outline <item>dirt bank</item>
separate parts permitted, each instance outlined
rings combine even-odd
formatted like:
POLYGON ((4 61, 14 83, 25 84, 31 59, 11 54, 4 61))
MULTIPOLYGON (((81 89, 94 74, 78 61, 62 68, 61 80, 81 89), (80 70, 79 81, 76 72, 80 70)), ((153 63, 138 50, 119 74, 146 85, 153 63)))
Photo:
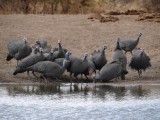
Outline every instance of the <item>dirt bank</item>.
MULTIPOLYGON (((133 81, 144 81, 144 82, 148 81, 159 82, 160 78, 160 51, 159 53, 160 45, 160 33, 159 35, 160 28, 160 24, 158 23, 139 21, 134 21, 139 17, 135 15, 129 16, 122 15, 118 16, 119 20, 120 21, 114 22, 101 23, 97 20, 93 21, 87 19, 90 15, 44 15, 46 16, 40 15, 0 15, 0 43, 1 41, 0 48, 1 48, 0 53, 1 54, 0 59, 0 81, 7 82, 29 82, 27 75, 25 73, 14 76, 12 75, 14 68, 15 70, 16 63, 15 59, 10 62, 6 62, 7 48, 7 43, 10 38, 22 38, 26 36, 31 44, 33 44, 35 40, 39 38, 43 38, 47 39, 49 43, 51 43, 52 47, 55 47, 58 39, 62 40, 62 45, 70 51, 74 56, 81 57, 83 53, 87 52, 89 54, 94 50, 105 44, 109 47, 106 51, 106 56, 109 62, 110 61, 115 47, 116 40, 119 36, 122 39, 132 38, 136 38, 136 34, 139 32, 144 33, 140 40, 138 47, 144 48, 146 53, 150 56, 151 60, 152 67, 145 72, 140 80, 137 80, 138 76, 137 72, 129 69, 128 67, 129 73, 126 77, 126 82, 133 81)), ((128 62, 130 62, 130 57, 131 57, 130 53, 127 53, 128 62)))

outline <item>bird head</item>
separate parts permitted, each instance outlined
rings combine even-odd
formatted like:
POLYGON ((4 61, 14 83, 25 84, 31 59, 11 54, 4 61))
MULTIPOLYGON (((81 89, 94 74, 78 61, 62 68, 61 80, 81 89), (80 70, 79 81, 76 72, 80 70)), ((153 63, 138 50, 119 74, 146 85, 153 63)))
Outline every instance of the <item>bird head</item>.
POLYGON ((107 47, 105 44, 103 47, 104 50, 108 48, 107 47))
POLYGON ((117 43, 119 43, 120 42, 120 38, 118 37, 117 39, 117 43))
POLYGON ((52 55, 54 53, 54 49, 52 48, 50 52, 52 55))
POLYGON ((40 52, 39 47, 38 48, 37 46, 33 48, 34 54, 38 54, 36 53, 40 52))
POLYGON ((27 43, 27 38, 25 36, 23 39, 24 43, 27 43))
POLYGON ((70 63, 70 61, 66 59, 64 59, 63 63, 63 67, 66 69, 69 67, 70 63))
POLYGON ((70 58, 71 53, 67 52, 66 51, 65 57, 68 61, 70 58))
POLYGON ((42 55, 43 52, 43 48, 40 48, 39 50, 42 55))
POLYGON ((115 50, 121 50, 121 48, 119 44, 120 40, 120 38, 117 39, 117 44, 115 50))
POLYGON ((84 53, 83 57, 84 55, 83 61, 87 60, 88 55, 89 54, 85 53, 84 53))
POLYGON ((142 33, 138 33, 138 36, 144 35, 142 33))
POLYGON ((88 54, 86 53, 84 53, 84 57, 88 57, 88 54))
POLYGON ((58 40, 58 44, 62 43, 60 42, 62 41, 58 40))
POLYGON ((139 55, 142 56, 143 56, 144 50, 143 48, 139 48, 137 49, 141 51, 140 52, 139 55))
POLYGON ((40 44, 40 41, 38 40, 36 40, 36 44, 40 44))
POLYGON ((142 48, 139 49, 143 52, 144 52, 144 49, 142 48))

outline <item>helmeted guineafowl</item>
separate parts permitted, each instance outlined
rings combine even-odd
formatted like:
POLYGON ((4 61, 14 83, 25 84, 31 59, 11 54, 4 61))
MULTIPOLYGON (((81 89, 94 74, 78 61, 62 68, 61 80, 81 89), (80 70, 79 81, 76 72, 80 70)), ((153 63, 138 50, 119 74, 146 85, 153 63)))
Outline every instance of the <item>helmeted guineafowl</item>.
POLYGON ((121 75, 122 67, 121 63, 118 61, 114 61, 110 63, 103 66, 98 75, 93 75, 94 82, 96 80, 106 81, 106 82, 111 80, 121 75))
MULTIPOLYGON (((50 52, 52 48, 51 49, 51 45, 49 45, 48 46, 47 41, 43 40, 37 40, 33 47, 33 49, 35 49, 39 48, 37 49, 43 48, 43 53, 49 53, 50 52)), ((39 52, 38 50, 37 52, 39 52)), ((34 51, 35 51, 36 50, 34 50, 34 51)))
POLYGON ((34 72, 38 72, 43 74, 43 76, 50 77, 57 79, 59 79, 60 76, 64 73, 66 68, 68 67, 69 63, 69 61, 68 60, 64 60, 63 62, 63 66, 61 66, 58 64, 54 62, 48 61, 42 61, 35 64, 34 65, 27 68, 28 71, 32 71, 33 75, 38 79, 38 78, 34 73, 34 72))
POLYGON ((18 61, 21 60, 31 54, 32 50, 30 46, 29 45, 28 40, 27 42, 27 38, 23 38, 23 40, 14 41, 10 41, 8 44, 8 50, 9 52, 7 57, 6 60, 9 61, 13 58, 15 58, 17 61, 17 65, 18 63, 18 61))
POLYGON ((121 79, 124 80, 125 78, 125 74, 129 73, 128 72, 126 69, 127 63, 127 58, 123 51, 122 50, 119 45, 119 37, 117 40, 117 44, 115 49, 114 52, 113 56, 112 57, 112 61, 117 61, 121 62, 122 66, 122 68, 121 79))
MULTIPOLYGON (((54 49, 53 47, 53 52, 58 51, 59 48, 55 47, 54 49)), ((67 53, 68 50, 66 48, 62 48, 65 53, 67 53)))
POLYGON ((133 48, 134 50, 137 46, 139 42, 140 38, 140 37, 142 34, 143 33, 139 33, 137 39, 135 40, 122 40, 124 41, 120 40, 119 43, 120 47, 126 52, 124 53, 131 52, 132 55, 133 48))
POLYGON ((63 65, 63 62, 65 58, 58 58, 53 61, 61 66, 63 65))
POLYGON ((58 51, 53 52, 57 55, 58 58, 65 58, 65 53, 62 47, 61 42, 62 41, 58 40, 58 51))
POLYGON ((72 74, 74 74, 74 77, 78 78, 76 77, 80 74, 84 74, 88 69, 88 62, 87 58, 88 54, 84 54, 84 58, 83 59, 75 57, 72 57, 72 56, 69 58, 70 64, 68 68, 67 69, 68 72, 70 72, 70 78, 72 81, 72 74))
POLYGON ((131 68, 132 69, 134 69, 138 71, 139 78, 142 74, 142 69, 144 72, 147 68, 151 67, 150 59, 148 55, 147 57, 147 55, 144 51, 143 49, 137 48, 134 52, 133 57, 132 55, 131 61, 129 65, 131 68))
POLYGON ((36 40, 36 42, 34 46, 36 47, 43 48, 44 49, 47 45, 47 41, 45 40, 36 40))
POLYGON ((44 61, 46 59, 43 54, 43 50, 40 50, 40 54, 32 54, 29 56, 25 58, 21 61, 20 62, 16 68, 13 74, 14 75, 19 74, 17 73, 22 73, 28 70, 27 69, 27 68, 35 64, 40 61, 44 61))
POLYGON ((96 69, 100 70, 107 62, 105 54, 105 49, 108 49, 106 48, 108 47, 104 46, 101 48, 102 49, 97 52, 92 53, 92 58, 91 59, 92 61, 95 65, 96 69))
POLYGON ((54 61, 55 58, 54 53, 52 48, 51 51, 48 53, 44 53, 44 57, 45 56, 47 61, 54 61))
POLYGON ((58 47, 59 45, 58 51, 54 51, 54 49, 50 49, 52 50, 48 53, 50 54, 45 54, 46 60, 51 61, 53 61, 58 58, 65 58, 65 53, 61 45, 60 40, 58 40, 58 47))

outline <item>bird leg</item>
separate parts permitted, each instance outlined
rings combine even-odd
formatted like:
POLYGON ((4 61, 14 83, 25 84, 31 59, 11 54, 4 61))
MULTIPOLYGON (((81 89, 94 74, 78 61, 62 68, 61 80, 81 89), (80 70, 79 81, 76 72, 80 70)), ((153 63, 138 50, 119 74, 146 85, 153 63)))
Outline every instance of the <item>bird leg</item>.
POLYGON ((27 75, 29 76, 29 80, 31 80, 31 78, 29 74, 29 71, 27 71, 27 75))
POLYGON ((17 60, 17 65, 18 67, 19 60, 17 60))
POLYGON ((33 70, 32 72, 33 76, 35 76, 38 81, 38 78, 35 74, 33 70))
POLYGON ((142 78, 142 70, 140 70, 140 75, 142 78))
POLYGON ((60 94, 60 85, 58 85, 57 88, 60 94))
POLYGON ((138 70, 139 79, 140 79, 141 73, 141 72, 142 71, 138 70))
POLYGON ((121 74, 121 80, 125 80, 125 75, 123 74, 121 74))
POLYGON ((130 52, 133 57, 133 55, 132 50, 131 52, 130 52))
POLYGON ((88 76, 84 74, 87 80, 89 80, 89 78, 87 77, 88 76))
POLYGON ((81 74, 81 84, 83 82, 82 75, 84 74, 81 74))
POLYGON ((42 76, 46 83, 48 83, 48 82, 45 76, 43 74, 42 76))
POLYGON ((72 73, 70 73, 70 82, 72 85, 72 73))
POLYGON ((63 81, 61 80, 57 77, 56 76, 56 81, 59 82, 63 81))
POLYGON ((76 76, 75 75, 76 80, 76 82, 77 80, 79 85, 78 77, 76 76))

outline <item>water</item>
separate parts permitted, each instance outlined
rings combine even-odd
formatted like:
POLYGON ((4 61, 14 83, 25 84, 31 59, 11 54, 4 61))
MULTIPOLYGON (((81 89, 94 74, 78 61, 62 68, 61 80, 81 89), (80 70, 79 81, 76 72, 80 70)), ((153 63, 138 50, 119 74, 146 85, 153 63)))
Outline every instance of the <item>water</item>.
POLYGON ((8 84, 0 84, 0 120, 160 120, 160 85, 112 85, 100 84, 95 86, 94 84, 82 84, 70 86, 69 84, 51 85, 30 85, 8 84))

